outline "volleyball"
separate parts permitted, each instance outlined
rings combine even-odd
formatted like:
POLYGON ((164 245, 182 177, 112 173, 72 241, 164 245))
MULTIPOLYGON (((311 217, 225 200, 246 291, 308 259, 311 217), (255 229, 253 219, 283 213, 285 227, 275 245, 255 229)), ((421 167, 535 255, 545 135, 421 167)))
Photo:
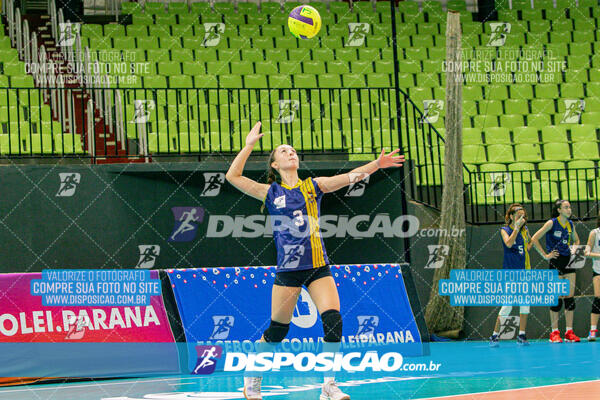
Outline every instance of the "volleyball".
POLYGON ((319 31, 321 27, 321 18, 318 11, 313 7, 306 5, 302 5, 293 9, 290 14, 288 20, 288 26, 293 36, 302 39, 306 39, 314 37, 319 31))

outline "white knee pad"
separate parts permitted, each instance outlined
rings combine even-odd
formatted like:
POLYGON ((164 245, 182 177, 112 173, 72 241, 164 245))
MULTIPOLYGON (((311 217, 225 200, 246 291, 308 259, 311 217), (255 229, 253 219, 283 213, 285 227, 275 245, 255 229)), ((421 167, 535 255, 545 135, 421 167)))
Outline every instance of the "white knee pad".
POLYGON ((500 316, 509 316, 511 312, 512 308, 512 306, 502 306, 499 313, 500 316))
POLYGON ((520 306, 520 314, 529 314, 530 312, 530 306, 520 306))

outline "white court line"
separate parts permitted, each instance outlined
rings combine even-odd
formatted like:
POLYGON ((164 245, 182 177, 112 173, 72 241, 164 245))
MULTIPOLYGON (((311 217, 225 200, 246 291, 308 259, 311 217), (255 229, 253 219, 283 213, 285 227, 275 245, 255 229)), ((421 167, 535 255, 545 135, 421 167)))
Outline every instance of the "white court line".
POLYGON ((436 397, 432 397, 422 398, 419 400, 431 400, 450 398, 460 396, 481 395, 486 394, 506 392, 511 392, 537 389, 551 387, 580 384, 585 383, 596 382, 600 382, 597 378, 592 380, 580 381, 546 385, 534 386, 522 388, 508 389, 499 390, 491 391, 478 392, 458 394, 448 395, 436 397))
POLYGON ((79 384, 79 385, 67 383, 56 383, 40 384, 46 387, 30 388, 29 386, 22 389, 4 390, 0 389, 0 396, 4 393, 19 392, 28 391, 26 392, 34 391, 54 389, 58 386, 64 385, 64 388, 75 388, 90 387, 90 385, 99 386, 130 384, 135 383, 164 382, 176 380, 198 379, 201 378, 196 376, 192 377, 188 377, 182 376, 183 377, 173 378, 150 379, 142 378, 129 378, 121 380, 118 382, 97 382, 93 381, 86 384, 79 384))

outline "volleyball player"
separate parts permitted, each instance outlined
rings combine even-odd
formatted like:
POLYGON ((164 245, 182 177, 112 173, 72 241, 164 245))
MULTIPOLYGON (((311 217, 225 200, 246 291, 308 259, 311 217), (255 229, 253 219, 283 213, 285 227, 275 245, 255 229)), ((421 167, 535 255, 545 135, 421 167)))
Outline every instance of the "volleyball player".
POLYGON ((559 276, 569 280, 570 285, 569 294, 563 298, 559 298, 557 305, 550 307, 550 315, 552 330, 550 337, 550 343, 563 343, 558 326, 559 313, 564 302, 566 323, 565 342, 579 342, 580 338, 573 333, 573 316, 575 308, 574 292, 575 288, 576 270, 569 267, 572 245, 579 245, 580 241, 573 223, 570 218, 572 213, 570 203, 566 200, 555 200, 552 211, 552 219, 548 220, 532 237, 532 243, 543 258, 549 261, 549 268, 558 270, 559 276), (546 249, 547 253, 543 250, 539 240, 545 234, 546 249))
MULTIPOLYGON (((525 210, 521 204, 515 203, 510 205, 506 212, 505 219, 506 224, 500 230, 504 252, 503 265, 503 269, 531 269, 529 250, 531 246, 529 232, 526 226, 526 214, 525 210)), ((525 332, 526 331, 527 319, 530 309, 530 305, 519 305, 520 312, 519 331, 517 338, 517 343, 521 345, 529 345, 525 332)), ((500 332, 500 317, 506 317, 510 315, 512 309, 512 305, 506 305, 501 307, 496 322, 493 334, 490 338, 490 345, 497 348, 500 332)))
POLYGON ((593 258, 593 279, 594 297, 590 317, 590 332, 588 336, 588 341, 595 341, 597 336, 597 325, 600 314, 600 214, 597 218, 597 227, 590 232, 585 252, 586 256, 593 258))
MULTIPOLYGON (((320 203, 324 193, 332 192, 361 180, 381 168, 400 167, 404 161, 404 156, 393 156, 400 150, 395 150, 386 155, 383 150, 378 159, 344 174, 328 177, 309 178, 302 180, 298 177, 299 159, 293 147, 285 144, 273 149, 268 162, 268 184, 259 183, 242 175, 245 164, 254 146, 265 133, 260 133, 261 123, 257 122, 247 136, 245 146, 234 159, 225 178, 234 186, 246 194, 264 203, 272 218, 273 234, 277 250, 277 263, 276 276, 272 291, 271 320, 270 325, 263 334, 261 340, 268 343, 279 343, 286 337, 292 317, 302 286, 306 286, 321 316, 324 332, 324 342, 338 349, 342 336, 342 319, 337 288, 328 266, 329 262, 319 228, 320 203), (276 181, 277 173, 281 179, 281 184, 276 181), (275 227, 275 221, 281 223, 275 227)), ((333 377, 325 377, 320 400, 341 400, 351 398, 339 389, 333 377)), ((244 394, 247 400, 261 399, 261 377, 244 377, 244 394)))

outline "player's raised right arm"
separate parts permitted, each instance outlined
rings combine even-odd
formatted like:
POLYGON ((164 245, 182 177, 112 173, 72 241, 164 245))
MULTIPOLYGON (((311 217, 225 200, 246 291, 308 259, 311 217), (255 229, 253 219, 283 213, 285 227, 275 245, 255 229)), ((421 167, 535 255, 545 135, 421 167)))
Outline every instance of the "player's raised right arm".
POLYGON ((249 133, 246 139, 246 146, 241 150, 233 161, 226 175, 227 181, 244 193, 261 201, 263 201, 267 194, 270 185, 259 183, 242 175, 245 164, 255 144, 265 134, 259 133, 260 129, 261 123, 257 122, 249 133))

